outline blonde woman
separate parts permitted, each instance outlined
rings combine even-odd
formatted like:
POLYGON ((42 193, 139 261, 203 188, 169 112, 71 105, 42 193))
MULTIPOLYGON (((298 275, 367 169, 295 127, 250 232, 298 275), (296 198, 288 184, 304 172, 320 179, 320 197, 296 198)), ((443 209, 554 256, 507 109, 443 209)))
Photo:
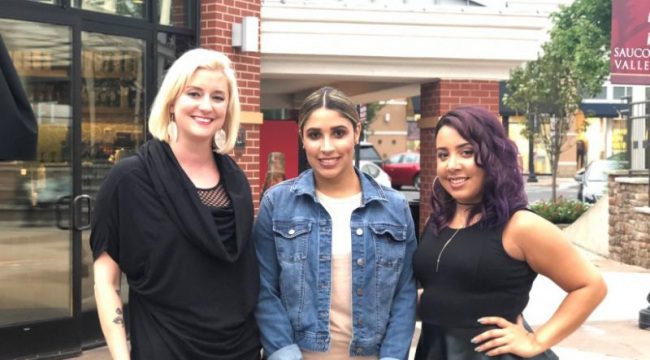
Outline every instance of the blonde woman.
POLYGON ((258 359, 260 355, 258 333, 253 312, 257 300, 259 280, 253 244, 250 240, 253 212, 250 186, 244 174, 233 160, 225 154, 233 148, 239 125, 240 106, 236 79, 230 62, 225 55, 212 50, 196 49, 183 54, 170 68, 155 99, 149 121, 149 130, 154 138, 143 145, 137 155, 120 161, 105 179, 97 198, 91 241, 94 258, 95 294, 101 325, 113 359, 258 359), (130 351, 127 343, 120 292, 121 272, 126 274, 129 286, 129 305, 130 351))

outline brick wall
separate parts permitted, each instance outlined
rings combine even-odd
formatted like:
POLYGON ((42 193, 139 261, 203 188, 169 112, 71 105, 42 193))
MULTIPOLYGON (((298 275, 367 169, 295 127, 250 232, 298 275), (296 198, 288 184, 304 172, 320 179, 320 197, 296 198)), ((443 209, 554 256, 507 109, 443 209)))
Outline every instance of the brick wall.
POLYGON ((260 52, 242 52, 231 47, 231 28, 233 23, 241 23, 244 16, 260 17, 260 0, 201 0, 201 30, 200 46, 220 51, 228 55, 236 70, 242 108, 242 127, 246 134, 246 147, 235 149, 232 155, 248 177, 252 189, 255 208, 257 209, 259 204, 260 183, 259 164, 259 151, 260 121, 248 121, 260 112, 260 52))
POLYGON ((609 199, 609 254, 615 260, 629 264, 642 266, 650 269, 650 207, 648 207, 648 175, 646 174, 641 177, 610 175, 608 187, 609 199))
POLYGON ((434 152, 435 146, 433 131, 439 117, 448 111, 462 105, 479 105, 498 115, 499 91, 499 81, 465 80, 452 80, 444 79, 435 82, 424 84, 421 87, 420 153, 421 153, 420 230, 424 230, 424 225, 431 212, 430 203, 431 187, 436 174, 436 168, 434 152))

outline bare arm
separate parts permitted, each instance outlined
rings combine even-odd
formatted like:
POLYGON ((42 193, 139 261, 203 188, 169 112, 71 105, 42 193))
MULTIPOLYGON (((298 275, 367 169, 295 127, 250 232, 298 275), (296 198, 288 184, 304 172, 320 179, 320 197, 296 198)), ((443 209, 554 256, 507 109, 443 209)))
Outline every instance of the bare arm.
POLYGON ((127 342, 123 310, 123 305, 120 296, 121 270, 116 262, 104 251, 94 262, 94 289, 97 309, 102 330, 112 357, 114 359, 130 359, 129 349, 127 342))
POLYGON ((578 328, 605 297, 607 290, 601 275, 592 264, 582 257, 572 245, 561 230, 536 214, 526 211, 518 211, 511 219, 504 232, 504 248, 513 257, 527 262, 533 270, 548 277, 566 292, 566 296, 550 319, 532 334, 523 329, 522 325, 510 323, 504 319, 492 317, 484 319, 483 324, 495 324, 502 329, 488 331, 474 338, 477 343, 485 342, 479 347, 479 351, 487 351, 487 355, 495 355, 509 352, 526 357, 538 354, 558 343, 578 328))

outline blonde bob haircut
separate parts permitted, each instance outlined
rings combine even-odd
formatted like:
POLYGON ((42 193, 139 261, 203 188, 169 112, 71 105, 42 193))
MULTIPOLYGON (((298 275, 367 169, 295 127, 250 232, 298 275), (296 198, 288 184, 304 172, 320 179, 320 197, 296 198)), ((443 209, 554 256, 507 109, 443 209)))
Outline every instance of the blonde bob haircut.
POLYGON ((228 82, 229 94, 229 101, 223 129, 226 135, 226 141, 224 147, 216 149, 217 153, 224 154, 228 153, 233 149, 239 129, 241 108, 238 93, 238 88, 234 70, 228 57, 222 53, 213 50, 199 48, 188 51, 178 58, 168 70, 153 103, 148 121, 148 130, 154 138, 169 143, 170 139, 167 128, 171 120, 170 107, 182 93, 197 70, 210 70, 221 71, 225 76, 228 82))

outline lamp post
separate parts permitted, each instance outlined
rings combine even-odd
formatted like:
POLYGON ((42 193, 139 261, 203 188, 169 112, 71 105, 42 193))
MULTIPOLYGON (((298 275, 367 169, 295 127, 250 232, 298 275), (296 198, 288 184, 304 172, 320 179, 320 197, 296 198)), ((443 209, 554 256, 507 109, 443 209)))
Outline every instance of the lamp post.
POLYGON ((534 133, 536 125, 536 120, 537 114, 535 114, 531 118, 529 115, 528 124, 528 141, 529 145, 528 154, 529 169, 527 182, 531 183, 538 182, 535 172, 534 165, 534 133))

